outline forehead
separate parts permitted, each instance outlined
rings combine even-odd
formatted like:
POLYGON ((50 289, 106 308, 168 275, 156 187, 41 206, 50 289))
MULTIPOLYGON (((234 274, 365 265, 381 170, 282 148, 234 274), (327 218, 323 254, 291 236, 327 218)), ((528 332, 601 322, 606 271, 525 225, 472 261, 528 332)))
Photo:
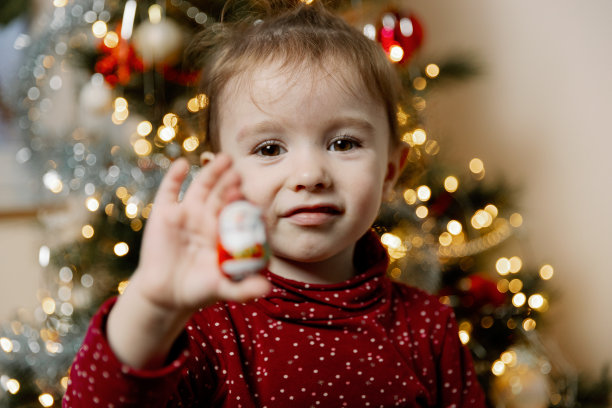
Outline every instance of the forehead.
POLYGON ((322 92, 327 94, 331 92, 341 97, 354 98, 365 104, 379 104, 379 99, 372 94, 355 68, 349 65, 327 57, 320 61, 292 62, 271 59, 242 70, 230 79, 220 93, 219 104, 231 103, 238 96, 249 95, 253 103, 272 102, 300 94, 315 102, 322 92))

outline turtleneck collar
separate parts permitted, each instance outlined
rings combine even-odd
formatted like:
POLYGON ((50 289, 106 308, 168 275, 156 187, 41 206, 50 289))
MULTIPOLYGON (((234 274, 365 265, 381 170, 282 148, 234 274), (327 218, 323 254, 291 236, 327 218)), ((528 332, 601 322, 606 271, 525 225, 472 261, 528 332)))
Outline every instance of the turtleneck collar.
POLYGON ((270 316, 282 320, 292 320, 299 321, 303 324, 325 324, 330 325, 345 319, 362 315, 370 312, 386 302, 380 300, 390 297, 391 283, 386 276, 388 261, 386 252, 375 233, 371 230, 357 242, 353 261, 358 274, 347 281, 331 284, 311 284, 287 279, 267 271, 265 276, 273 283, 273 288, 270 294, 264 298, 258 300, 257 304, 270 316))

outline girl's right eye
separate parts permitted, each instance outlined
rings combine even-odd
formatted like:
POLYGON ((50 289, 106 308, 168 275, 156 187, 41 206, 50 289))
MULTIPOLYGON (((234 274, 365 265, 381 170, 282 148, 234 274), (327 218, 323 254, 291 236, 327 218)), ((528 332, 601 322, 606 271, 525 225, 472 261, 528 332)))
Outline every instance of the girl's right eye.
POLYGON ((274 141, 267 141, 257 146, 254 150, 254 154, 267 157, 273 157, 278 156, 286 151, 281 145, 274 141))

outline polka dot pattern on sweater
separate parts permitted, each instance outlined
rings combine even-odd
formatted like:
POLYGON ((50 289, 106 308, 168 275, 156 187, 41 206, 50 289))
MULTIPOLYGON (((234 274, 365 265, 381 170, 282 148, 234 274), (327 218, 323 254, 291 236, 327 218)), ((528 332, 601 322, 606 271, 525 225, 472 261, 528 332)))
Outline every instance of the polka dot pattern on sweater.
POLYGON ((112 302, 107 303, 96 316, 72 367, 70 384, 64 400, 64 407, 177 406, 261 407, 431 407, 484 407, 484 398, 475 376, 469 352, 459 342, 453 311, 423 292, 391 281, 385 276, 387 261, 375 238, 365 242, 370 258, 360 260, 364 271, 347 282, 334 285, 310 285, 267 274, 275 289, 266 297, 246 304, 221 303, 196 313, 175 345, 174 360, 160 370, 133 370, 117 361, 105 340, 102 328, 112 302))

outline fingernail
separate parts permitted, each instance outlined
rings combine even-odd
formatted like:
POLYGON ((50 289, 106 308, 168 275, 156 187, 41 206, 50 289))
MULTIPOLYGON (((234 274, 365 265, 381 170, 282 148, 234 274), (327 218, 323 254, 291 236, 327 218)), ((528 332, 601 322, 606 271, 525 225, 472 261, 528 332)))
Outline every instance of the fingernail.
POLYGON ((211 161, 215 158, 215 154, 209 151, 204 151, 200 156, 200 163, 202 167, 209 163, 211 161))

